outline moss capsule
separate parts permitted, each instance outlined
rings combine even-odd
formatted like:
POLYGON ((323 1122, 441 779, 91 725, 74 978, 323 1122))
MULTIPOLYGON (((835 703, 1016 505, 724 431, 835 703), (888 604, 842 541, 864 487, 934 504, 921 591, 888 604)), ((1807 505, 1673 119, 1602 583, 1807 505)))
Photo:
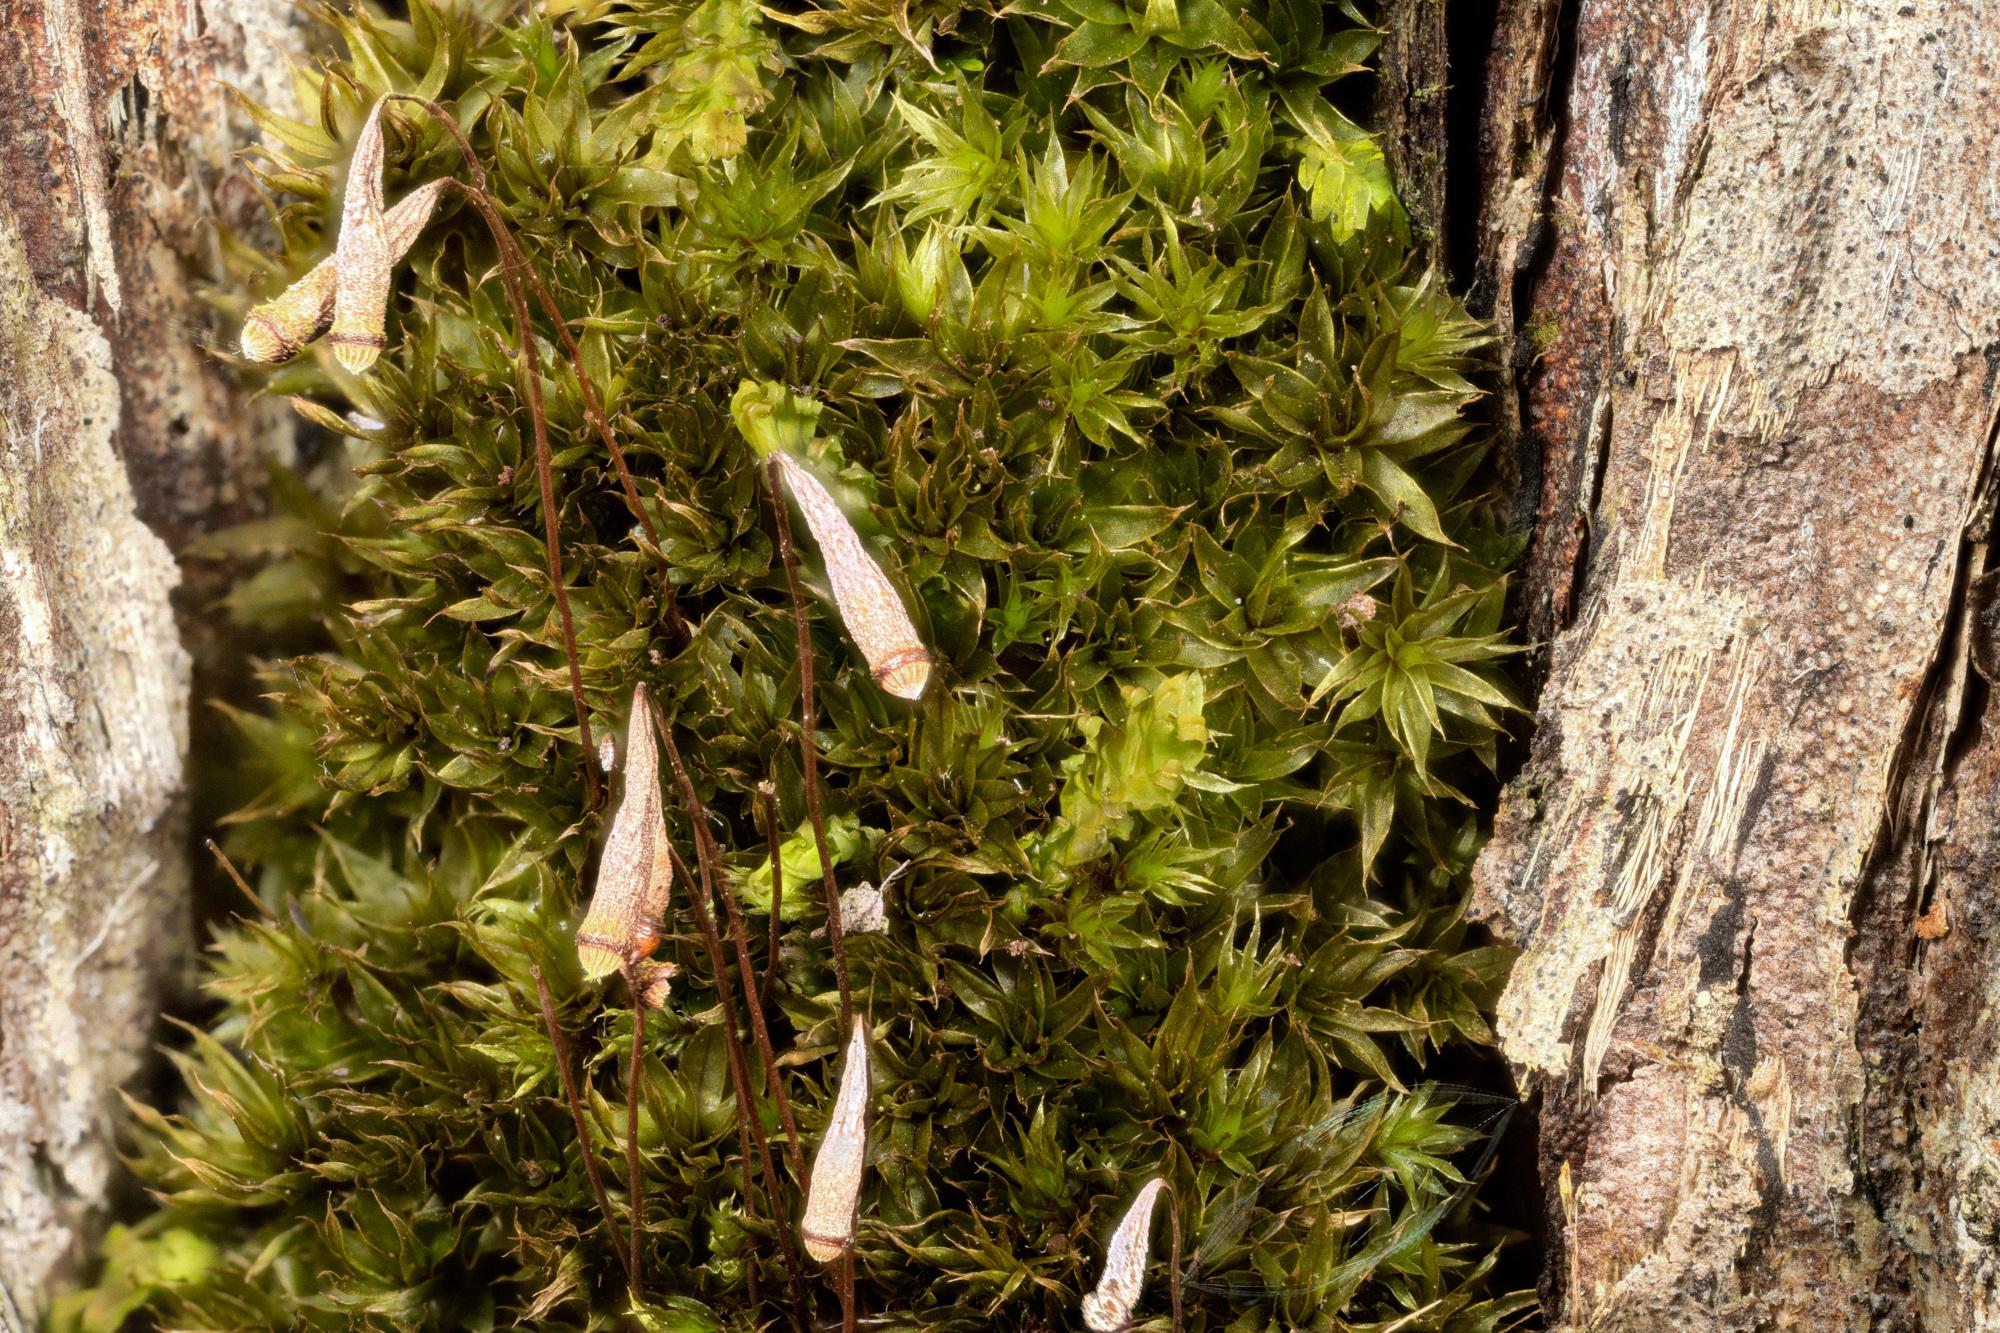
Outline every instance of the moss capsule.
MULTIPOLYGON (((276 297, 250 308, 240 338, 240 354, 247 360, 264 363, 287 362, 328 331, 334 316, 337 274, 335 256, 326 257, 276 297)), ((430 182, 413 191, 385 214, 393 258, 400 259, 414 244, 423 231, 447 182, 442 180, 430 182)))
POLYGON ((1121 1219, 1108 1245, 1104 1269, 1097 1288, 1083 1298, 1082 1309, 1085 1325, 1096 1333, 1118 1333, 1129 1326, 1134 1308, 1141 1292, 1149 1255, 1151 1217, 1156 1199, 1164 1187, 1164 1180, 1155 1178, 1147 1182, 1121 1219))
POLYGON ((624 785, 600 863, 590 908, 575 937, 582 969, 588 978, 598 979, 622 967, 641 964, 659 943, 673 876, 659 782, 657 751, 651 725, 651 709, 644 685, 635 688, 624 748, 626 767, 624 785))
POLYGON ((864 1019, 856 1015, 833 1112, 813 1163, 801 1234, 806 1251, 813 1259, 827 1264, 839 1258, 853 1240, 866 1151, 866 1107, 869 1094, 870 1066, 867 1031, 864 1019))
POLYGON ((344 197, 340 232, 334 258, 336 271, 334 316, 328 338, 339 365, 357 375, 370 368, 386 344, 385 327, 392 261, 389 236, 382 202, 383 139, 380 121, 383 101, 378 100, 365 122, 352 156, 344 197))
POLYGON ((897 592, 830 493, 810 472, 782 451, 774 454, 794 499, 804 517, 824 560, 839 617, 883 688, 903 699, 920 699, 931 675, 932 660, 897 592))

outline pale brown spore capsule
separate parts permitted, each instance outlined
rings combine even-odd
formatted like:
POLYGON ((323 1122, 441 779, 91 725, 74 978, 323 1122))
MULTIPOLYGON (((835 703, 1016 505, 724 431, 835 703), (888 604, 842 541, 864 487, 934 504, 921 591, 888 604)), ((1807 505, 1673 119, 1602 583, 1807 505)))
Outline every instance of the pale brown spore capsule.
POLYGON ((640 1002, 647 1007, 656 1010, 664 1010, 670 995, 672 979, 678 975, 679 969, 673 962, 648 960, 635 964, 632 974, 633 988, 640 1002))
POLYGON ((332 319, 335 281, 333 258, 328 256, 275 298, 253 307, 246 316, 239 343, 241 355, 253 362, 271 363, 288 361, 297 356, 304 347, 324 334, 332 319))
POLYGON ((871 1072, 866 1022, 857 1014, 854 1021, 834 1109, 812 1166, 805 1211, 800 1233, 806 1252, 819 1263, 837 1261, 852 1243, 866 1153, 866 1114, 871 1072))
POLYGON ((1103 1272, 1097 1288, 1082 1299, 1083 1322, 1095 1333, 1119 1333, 1130 1325, 1134 1308, 1141 1292, 1149 1256, 1151 1217, 1156 1199, 1166 1183, 1157 1177, 1147 1182, 1122 1218, 1109 1243, 1103 1272))
POLYGON ((371 367, 386 344, 385 328, 392 259, 382 193, 384 145, 380 121, 383 101, 379 99, 371 110, 356 143, 345 188, 341 226, 334 259, 336 268, 335 311, 328 340, 340 365, 352 374, 361 374, 371 367))
MULTIPOLYGON (((328 256, 277 296, 254 307, 247 313, 240 339, 240 354, 247 360, 264 363, 287 362, 328 331, 334 316, 337 277, 336 256, 328 256)), ((385 214, 392 260, 400 260, 420 237, 448 181, 432 181, 413 191, 385 214)))
POLYGON ((598 980, 621 967, 642 964, 660 942, 672 881, 672 866, 665 824, 650 706, 644 685, 636 686, 624 748, 626 768, 624 786, 600 863, 592 902, 575 938, 585 977, 598 980))
POLYGON ((920 698, 931 676, 932 660, 896 590, 863 543, 846 514, 817 478, 781 450, 773 455, 822 555, 840 618, 882 688, 908 701, 920 698))

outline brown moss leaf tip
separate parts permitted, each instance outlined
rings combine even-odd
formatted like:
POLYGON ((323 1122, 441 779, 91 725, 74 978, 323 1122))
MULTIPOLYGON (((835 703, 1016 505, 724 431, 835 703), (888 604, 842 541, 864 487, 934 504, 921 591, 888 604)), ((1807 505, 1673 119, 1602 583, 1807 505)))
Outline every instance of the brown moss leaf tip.
MULTIPOLYGON (((252 308, 246 316, 238 347, 243 358, 254 362, 273 363, 288 361, 328 331, 334 319, 337 279, 336 257, 330 254, 277 296, 252 308)), ((438 179, 416 189, 385 213, 392 263, 401 259, 421 236, 448 181, 438 179)))
POLYGON ((831 1263, 843 1254, 853 1239, 866 1151, 866 1113, 871 1073, 866 1021, 855 1016, 835 1106, 812 1167, 801 1235, 807 1253, 818 1262, 831 1263))
POLYGON ((371 367, 386 343, 385 326, 392 257, 382 195, 384 145, 381 125, 382 99, 373 105, 355 145, 344 194, 341 226, 334 259, 336 267, 335 311, 328 340, 340 365, 352 374, 361 374, 371 367))
POLYGON ((1157 1198, 1166 1183, 1158 1177, 1147 1182, 1121 1220, 1108 1245, 1104 1269, 1096 1289, 1084 1297, 1081 1306, 1085 1324, 1096 1333, 1118 1333, 1130 1324, 1132 1313, 1142 1289, 1148 1258, 1152 1212, 1157 1198))
POLYGON ((641 963, 658 944, 673 879, 648 694, 643 684, 635 688, 625 740, 625 780, 600 862, 590 908, 575 937, 585 977, 596 980, 621 967, 641 963))
POLYGON ((883 688, 903 699, 915 700, 921 697, 931 675, 932 660, 897 592, 866 547, 843 510, 816 477, 786 453, 775 452, 778 465, 823 557, 839 617, 883 688))

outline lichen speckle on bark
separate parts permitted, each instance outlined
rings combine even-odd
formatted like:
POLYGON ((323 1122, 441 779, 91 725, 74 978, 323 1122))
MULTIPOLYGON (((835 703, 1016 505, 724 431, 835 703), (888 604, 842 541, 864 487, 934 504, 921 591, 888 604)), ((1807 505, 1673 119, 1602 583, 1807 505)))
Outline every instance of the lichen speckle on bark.
POLYGON ((117 1084, 136 1069, 152 1026, 159 970, 185 949, 186 907, 180 784, 187 739, 188 666, 167 600, 178 574, 165 547, 135 516, 132 493, 114 446, 120 406, 110 347, 89 317, 38 294, 16 233, 0 224, 0 362, 11 369, 0 389, 0 969, 0 1264, 0 1284, 32 1321, 41 1285, 71 1252, 76 1224, 103 1195, 115 1160, 109 1130, 117 1084))
POLYGON ((190 664, 168 599, 181 578, 170 553, 199 531, 258 512, 262 455, 291 437, 281 403, 256 402, 202 343, 223 341, 195 285, 219 271, 217 229, 255 226, 263 209, 248 174, 231 170, 242 137, 229 86, 272 97, 288 87, 286 60, 298 47, 301 12, 248 0, 140 0, 109 7, 72 0, 21 0, 0 7, 0 436, 0 1286, 0 1329, 37 1323, 49 1280, 83 1250, 116 1162, 110 1122, 118 1085, 139 1070, 154 1031, 161 977, 187 959, 185 814, 180 800, 189 726, 190 664))

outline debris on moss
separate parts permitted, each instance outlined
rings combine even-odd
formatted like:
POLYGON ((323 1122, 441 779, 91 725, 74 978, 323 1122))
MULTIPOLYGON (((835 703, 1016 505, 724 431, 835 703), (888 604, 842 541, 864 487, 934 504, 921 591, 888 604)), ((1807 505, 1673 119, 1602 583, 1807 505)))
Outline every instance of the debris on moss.
POLYGON ((381 108, 384 198, 457 179, 405 256, 380 358, 359 378, 322 342, 266 375, 347 450, 343 488, 300 488, 253 545, 281 551, 224 610, 320 627, 325 649, 269 668, 270 713, 240 715, 248 763, 269 777, 226 840, 273 914, 219 932, 208 984, 218 1009, 175 1056, 186 1090, 175 1107, 137 1106, 134 1164, 160 1209, 107 1243, 100 1285, 63 1303, 54 1328, 106 1331, 141 1309, 166 1328, 754 1330, 834 1318, 836 1289, 795 1251, 812 1158, 834 1119, 843 1065, 842 984, 866 1023, 866 1159, 847 1257, 871 1329, 1073 1329, 1121 1214, 1151 1178, 1186 1263, 1138 1255, 1137 1328, 1494 1330, 1519 1326, 1533 1302, 1494 1283, 1499 1234, 1472 1206, 1482 1134, 1460 1101, 1418 1085, 1436 1051, 1479 1042, 1508 954, 1469 942, 1461 890, 1505 713, 1503 583, 1515 546, 1500 532, 1475 416, 1484 336, 1414 253, 1377 144, 1336 108, 1376 42, 1358 10, 1314 1, 549 0, 537 6, 413 3, 406 19, 327 8, 342 56, 297 75, 303 119, 258 106, 281 254, 226 238, 250 307, 326 257, 356 136, 385 93, 416 97, 381 108), (643 998, 586 980, 574 945, 610 823, 595 736, 622 734, 641 685, 688 788, 661 775, 672 888, 655 957, 618 955, 643 998), (760 457, 776 449, 845 535, 799 543, 806 597, 794 604, 760 457), (842 596, 857 552, 925 655, 922 682, 880 659, 842 596), (835 894, 873 885, 866 932, 829 922, 821 849, 835 894), (509 287, 531 277, 563 321, 509 287), (802 668, 817 697, 801 735, 802 668))

